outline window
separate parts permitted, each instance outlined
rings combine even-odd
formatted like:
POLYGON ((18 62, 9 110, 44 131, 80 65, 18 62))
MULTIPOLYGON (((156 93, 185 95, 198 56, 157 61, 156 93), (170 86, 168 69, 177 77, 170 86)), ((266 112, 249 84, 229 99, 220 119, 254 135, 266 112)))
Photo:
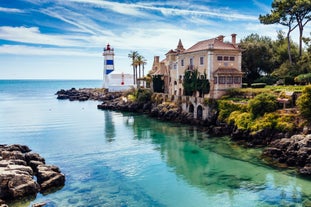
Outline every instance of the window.
POLYGON ((174 69, 177 69, 177 65, 175 63, 173 66, 174 69))
POLYGON ((229 59, 229 57, 228 56, 224 56, 224 61, 228 61, 229 59))
POLYGON ((200 57, 200 65, 203 65, 204 63, 204 57, 200 57))
POLYGON ((190 58, 190 66, 193 66, 193 58, 190 58))
POLYGON ((184 66, 184 59, 182 59, 181 62, 181 66, 184 66))
POLYGON ((227 78, 227 82, 228 84, 232 84, 233 82, 233 77, 232 76, 228 76, 227 78))
POLYGON ((224 76, 220 76, 219 79, 219 84, 225 84, 226 82, 226 77, 224 76))
POLYGON ((217 84, 217 77, 214 77, 214 84, 217 84))
POLYGON ((235 57, 234 56, 230 56, 230 61, 235 61, 235 57))
POLYGON ((217 56, 217 60, 220 61, 224 60, 223 59, 223 57, 221 56, 217 56))
POLYGON ((235 76, 234 79, 234 83, 236 84, 240 84, 241 82, 241 77, 237 76, 235 76))

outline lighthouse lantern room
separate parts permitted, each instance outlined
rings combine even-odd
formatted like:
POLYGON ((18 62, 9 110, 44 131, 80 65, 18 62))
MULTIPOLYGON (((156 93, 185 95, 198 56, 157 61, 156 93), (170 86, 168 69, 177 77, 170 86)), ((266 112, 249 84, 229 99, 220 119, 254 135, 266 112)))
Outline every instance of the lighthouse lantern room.
POLYGON ((108 75, 112 72, 114 71, 114 49, 110 47, 109 42, 106 47, 103 49, 104 63, 104 67, 103 76, 104 82, 103 86, 104 88, 108 88, 109 86, 109 80, 108 75))

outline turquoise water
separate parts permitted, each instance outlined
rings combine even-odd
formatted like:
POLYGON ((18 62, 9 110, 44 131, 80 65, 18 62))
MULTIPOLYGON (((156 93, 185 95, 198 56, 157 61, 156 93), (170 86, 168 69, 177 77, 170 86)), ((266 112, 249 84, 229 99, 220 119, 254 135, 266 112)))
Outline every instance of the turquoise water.
POLYGON ((58 165, 66 176, 66 183, 63 188, 53 193, 45 195, 39 194, 34 198, 14 203, 9 206, 30 206, 35 203, 42 202, 48 202, 48 206, 93 206, 123 207, 128 206, 139 207, 146 206, 164 207, 183 207, 218 206, 243 207, 254 206, 258 207, 283 206, 310 206, 311 200, 311 182, 298 177, 290 170, 278 170, 265 165, 260 159, 260 150, 252 149, 245 149, 233 144, 226 138, 216 138, 210 137, 203 131, 194 127, 162 122, 141 115, 97 110, 95 101, 81 102, 73 102, 56 99, 55 92, 60 89, 91 87, 101 87, 101 81, 0 81, 0 143, 12 144, 16 143, 28 145, 31 149, 45 157, 47 163, 58 165))

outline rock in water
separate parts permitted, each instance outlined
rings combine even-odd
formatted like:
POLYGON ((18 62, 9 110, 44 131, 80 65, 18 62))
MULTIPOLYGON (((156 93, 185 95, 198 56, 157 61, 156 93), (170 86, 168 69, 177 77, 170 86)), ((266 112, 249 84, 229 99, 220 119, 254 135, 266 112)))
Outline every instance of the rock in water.
POLYGON ((54 166, 50 166, 45 164, 45 160, 39 154, 31 152, 31 151, 27 146, 23 145, 0 145, 0 200, 5 202, 17 199, 28 196, 36 195, 40 191, 42 192, 55 187, 60 187, 64 185, 65 181, 65 176, 60 171, 58 167, 54 166), (35 175, 37 178, 38 182, 33 178, 35 175))

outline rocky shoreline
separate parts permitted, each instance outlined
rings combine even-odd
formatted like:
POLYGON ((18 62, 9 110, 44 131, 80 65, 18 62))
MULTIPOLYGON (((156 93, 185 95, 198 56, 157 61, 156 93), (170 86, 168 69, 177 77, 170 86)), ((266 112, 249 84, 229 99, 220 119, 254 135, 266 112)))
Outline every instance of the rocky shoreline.
MULTIPOLYGON (((122 96, 122 93, 109 93, 103 90, 99 94, 97 89, 71 89, 69 90, 61 90, 56 93, 58 99, 64 99, 84 101, 87 100, 97 100, 103 102, 96 107, 102 110, 111 110, 142 113, 147 114, 152 117, 166 121, 195 125, 203 127, 207 133, 216 136, 222 136, 226 135, 230 136, 233 141, 239 142, 248 147, 264 147, 263 157, 271 164, 277 166, 281 166, 296 167, 297 173, 311 179, 311 135, 294 135, 302 133, 300 129, 298 129, 290 133, 286 132, 287 133, 267 129, 258 132, 254 134, 246 131, 242 131, 233 126, 217 122, 217 112, 213 114, 206 120, 197 120, 192 118, 192 114, 182 111, 176 104, 170 103, 156 103, 151 101, 145 102, 131 102, 122 96), (93 97, 88 99, 82 97, 93 97), (88 96, 84 95, 89 92, 88 96)), ((309 130, 306 130, 305 134, 309 134, 309 130)))
POLYGON ((39 192, 43 194, 55 189, 60 188, 64 185, 65 181, 65 177, 57 166, 51 165, 46 165, 45 159, 38 154, 31 151, 27 146, 23 145, 13 144, 15 145, 0 145, 0 206, 5 207, 9 202, 26 197, 36 196, 39 192))

